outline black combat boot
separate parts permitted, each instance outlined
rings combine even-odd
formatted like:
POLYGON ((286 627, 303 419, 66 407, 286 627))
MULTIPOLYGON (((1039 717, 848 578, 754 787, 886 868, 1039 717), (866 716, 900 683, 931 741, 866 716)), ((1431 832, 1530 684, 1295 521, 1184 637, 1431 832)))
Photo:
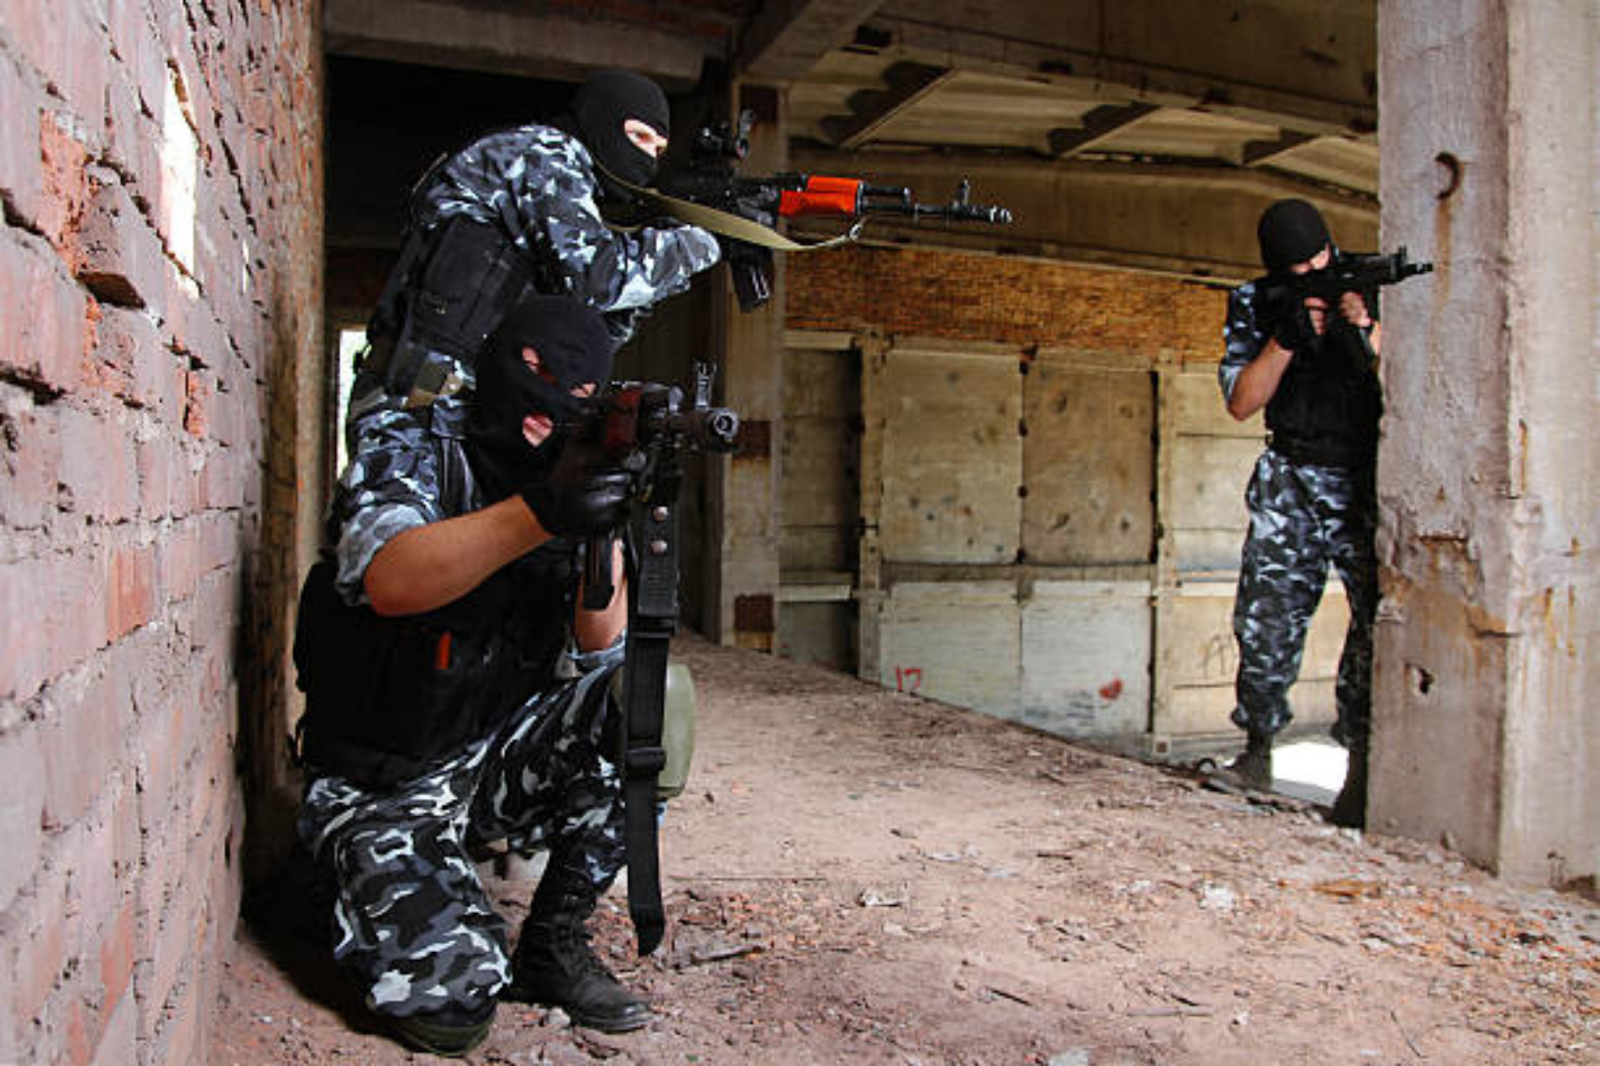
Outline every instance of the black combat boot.
POLYGON ((1366 819, 1368 765, 1368 752, 1366 746, 1353 746, 1349 749, 1346 775, 1343 785, 1330 810, 1329 819, 1334 825, 1346 828, 1365 829, 1366 819))
POLYGON ((536 891, 511 961, 512 984, 502 995, 511 1000, 560 1007, 579 1025, 610 1033, 631 1031, 647 1024, 652 1014, 646 1004, 623 987, 593 952, 586 923, 597 902, 596 888, 553 857, 536 891))
POLYGON ((1272 763, 1272 735, 1265 733, 1249 733, 1245 750, 1223 768, 1220 775, 1240 786, 1261 791, 1270 791, 1273 782, 1272 763))

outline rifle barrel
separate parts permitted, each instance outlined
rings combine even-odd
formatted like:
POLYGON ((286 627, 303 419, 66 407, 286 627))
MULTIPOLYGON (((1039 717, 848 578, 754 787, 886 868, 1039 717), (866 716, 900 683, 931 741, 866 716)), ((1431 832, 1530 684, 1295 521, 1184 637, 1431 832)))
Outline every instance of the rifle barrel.
POLYGON ((872 213, 905 215, 917 220, 926 218, 953 221, 975 221, 993 224, 1009 224, 1013 219, 1011 212, 1002 206, 959 203, 944 205, 933 205, 912 202, 901 204, 897 203, 868 205, 868 210, 872 213))

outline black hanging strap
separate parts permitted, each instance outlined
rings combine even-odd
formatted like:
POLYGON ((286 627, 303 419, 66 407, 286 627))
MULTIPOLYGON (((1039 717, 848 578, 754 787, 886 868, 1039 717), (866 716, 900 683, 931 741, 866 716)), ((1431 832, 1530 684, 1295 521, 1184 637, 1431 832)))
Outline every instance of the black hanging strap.
POLYGON ((669 647, 678 617, 676 589, 678 566, 676 517, 672 503, 650 503, 642 517, 637 572, 631 586, 623 697, 627 726, 625 761, 625 835, 630 915, 635 926, 639 954, 648 955, 659 945, 666 927, 661 897, 657 837, 657 778, 665 763, 662 734, 669 647))

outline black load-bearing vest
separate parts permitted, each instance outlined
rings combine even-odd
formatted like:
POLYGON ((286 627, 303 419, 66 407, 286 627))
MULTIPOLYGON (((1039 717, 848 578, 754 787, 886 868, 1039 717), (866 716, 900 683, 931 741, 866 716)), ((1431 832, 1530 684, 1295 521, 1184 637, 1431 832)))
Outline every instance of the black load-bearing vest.
MULTIPOLYGON (((530 695, 551 678, 566 638, 565 623, 577 579, 571 549, 554 540, 500 570, 466 596, 434 611, 402 617, 381 616, 366 605, 348 605, 335 587, 337 563, 328 552, 312 567, 301 590, 293 653, 307 708, 296 729, 298 758, 314 773, 335 773, 369 786, 383 786, 417 776, 477 738, 488 735, 530 695)), ((436 436, 446 494, 466 492, 465 456, 458 439, 436 436)), ((464 500, 459 509, 447 505, 447 513, 464 513, 464 500)))
MULTIPOLYGON (((1264 412, 1272 449, 1294 462, 1347 467, 1365 467, 1375 459, 1382 404, 1381 389, 1372 356, 1359 330, 1336 316, 1318 345, 1304 353, 1296 353, 1264 412)), ((1368 295, 1368 306, 1376 311, 1376 295, 1368 295)))

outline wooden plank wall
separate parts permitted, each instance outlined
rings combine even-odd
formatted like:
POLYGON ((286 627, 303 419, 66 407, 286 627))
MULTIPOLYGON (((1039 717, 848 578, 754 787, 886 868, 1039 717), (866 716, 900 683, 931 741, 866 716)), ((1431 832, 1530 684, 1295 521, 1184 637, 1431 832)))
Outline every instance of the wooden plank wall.
MULTIPOLYGON (((881 684, 1075 736, 1133 739, 1150 750, 1237 733, 1228 721, 1237 656, 1230 625, 1239 552, 1246 526, 1243 493, 1264 437, 1259 418, 1237 424, 1224 410, 1213 365, 1104 351, 847 333, 790 332, 784 380, 781 652, 792 657, 852 670, 881 684)), ((1332 682, 1347 616, 1341 587, 1332 579, 1308 645, 1302 681, 1290 695, 1302 726, 1332 721, 1332 682)))

